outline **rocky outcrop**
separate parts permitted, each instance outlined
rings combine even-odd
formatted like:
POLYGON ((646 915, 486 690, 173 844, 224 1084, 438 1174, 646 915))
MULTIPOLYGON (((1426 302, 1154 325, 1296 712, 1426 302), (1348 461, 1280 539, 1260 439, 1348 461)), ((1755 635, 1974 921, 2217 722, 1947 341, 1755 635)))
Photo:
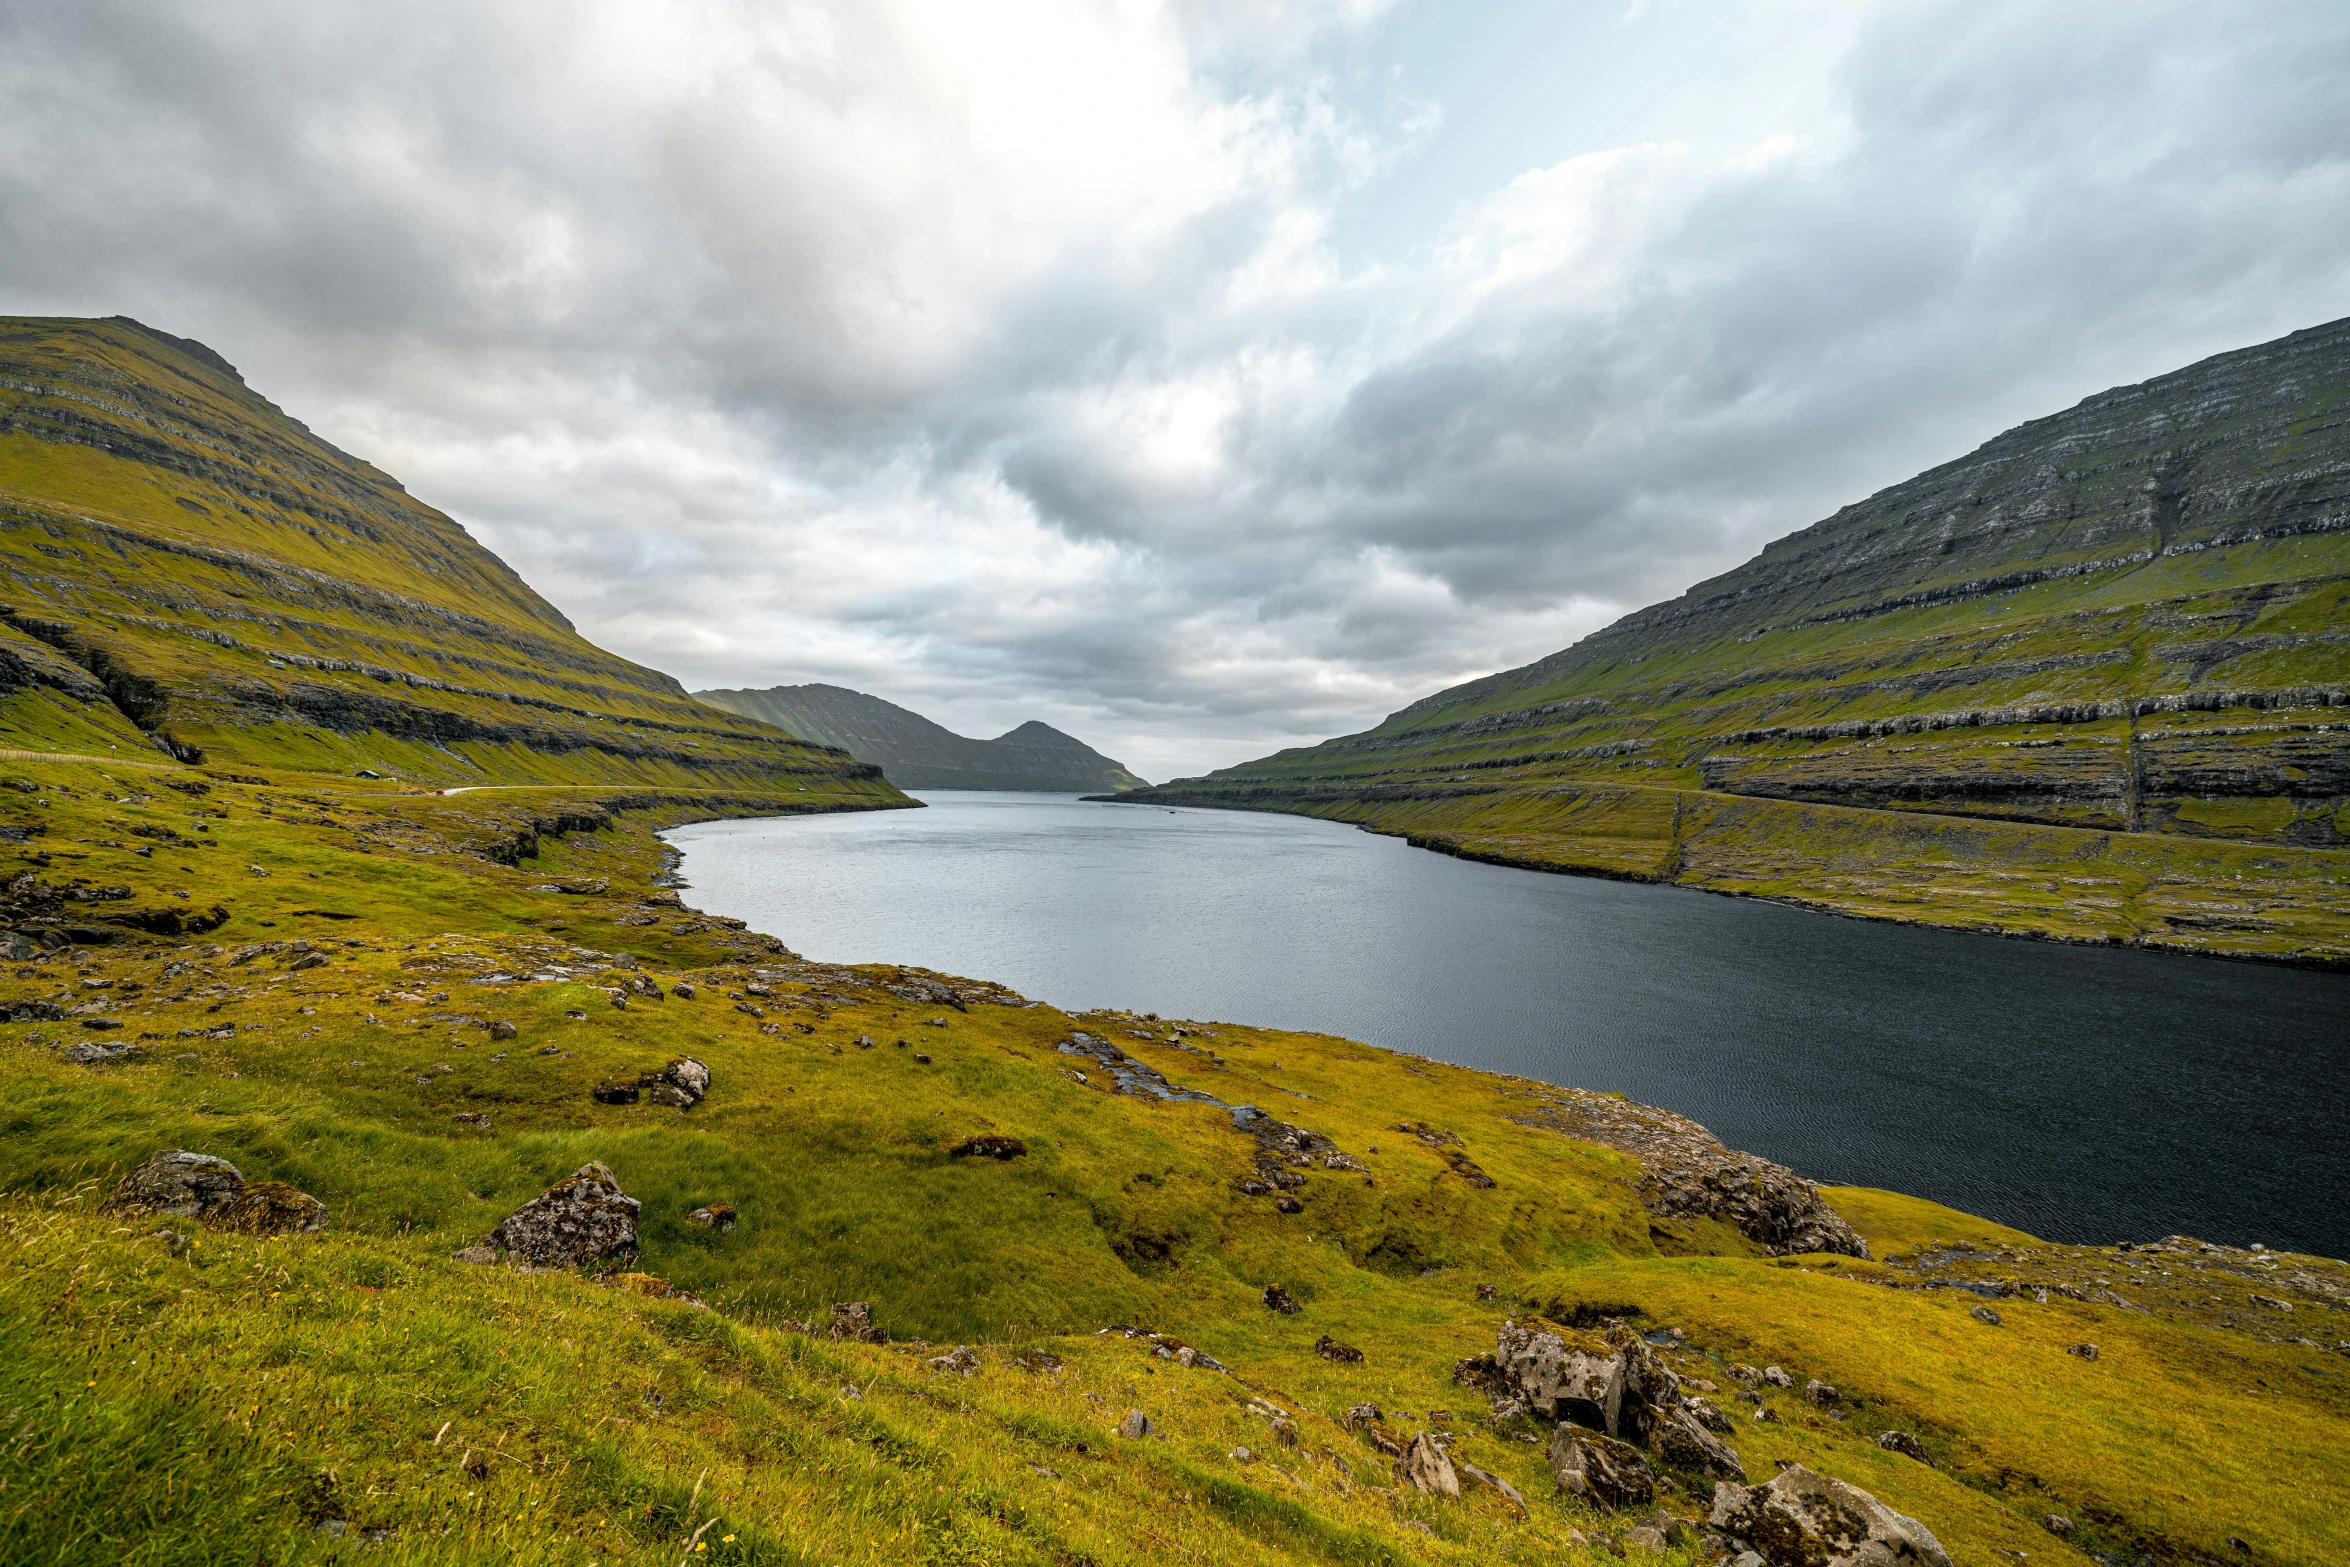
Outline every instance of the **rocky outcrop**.
POLYGON ((1028 1150, 1020 1139, 999 1134, 986 1133, 973 1135, 949 1150, 950 1158, 982 1158, 1004 1161, 1025 1156, 1028 1150))
POLYGON ((1545 1418, 1614 1433, 1618 1428, 1626 1380, 1623 1358, 1615 1346, 1597 1334, 1565 1334, 1524 1327, 1511 1320, 1500 1328, 1494 1358, 1505 1387, 1530 1411, 1545 1418))
POLYGON ((1893 1511, 1858 1488, 1795 1464, 1765 1485, 1752 1487, 1726 1482, 1716 1486, 1709 1525, 1761 1556, 1770 1567, 1951 1567, 1950 1557, 1932 1533, 1916 1520, 1893 1511))
POLYGON ((118 1211, 145 1214, 162 1214, 202 1220, 230 1205, 245 1184, 237 1167, 220 1157, 169 1148, 157 1152, 122 1178, 112 1193, 109 1205, 118 1211))
POLYGON ((511 1214, 486 1237, 483 1245, 505 1254, 510 1262, 545 1268, 620 1267, 635 1260, 638 1249, 637 1219, 642 1204, 624 1194, 613 1172, 601 1162, 589 1162, 511 1214))
POLYGON ((266 1236, 313 1232, 326 1228, 326 1207, 321 1201, 281 1181, 247 1182, 233 1199, 206 1220, 213 1227, 230 1232, 266 1236))
POLYGON ((1512 1119, 1619 1149, 1636 1157, 1642 1166, 1641 1197, 1650 1212, 1662 1218, 1687 1217, 1725 1220, 1771 1255, 1824 1252, 1866 1258, 1867 1243, 1821 1198, 1814 1184, 1781 1165, 1727 1148, 1706 1129, 1685 1117, 1610 1095, 1568 1089, 1538 1091, 1536 1106, 1512 1119))
POLYGON ((1398 1482, 1424 1494, 1457 1500, 1461 1492, 1460 1482, 1452 1461, 1427 1431, 1414 1436, 1395 1466, 1398 1482))
POLYGON ((606 1079, 591 1089, 591 1097, 602 1103, 622 1106, 643 1103, 688 1110, 702 1101, 711 1081, 708 1066, 691 1058, 675 1058, 662 1069, 646 1071, 634 1080, 606 1079))
POLYGON ((256 1236, 277 1236, 317 1232, 327 1227, 327 1210, 320 1200, 278 1181, 246 1182, 234 1165, 216 1156, 175 1149, 160 1150, 119 1181, 108 1202, 116 1212, 167 1215, 193 1219, 213 1229, 256 1236))
POLYGON ((1510 1320, 1500 1327, 1490 1373, 1470 1361, 1456 1368, 1455 1380, 1473 1386, 1491 1379, 1498 1412, 1512 1402, 1537 1416, 1559 1421, 1562 1441, 1571 1427, 1597 1431, 1630 1446, 1646 1446, 1671 1467, 1716 1478, 1742 1481, 1747 1477, 1736 1453, 1716 1437, 1713 1428, 1729 1426, 1709 1402, 1682 1396, 1678 1376, 1637 1332, 1612 1319, 1601 1332, 1537 1329, 1510 1320))
POLYGON ((1549 1463, 1559 1490, 1604 1511, 1617 1511, 1645 1505, 1656 1498, 1656 1476, 1642 1454, 1629 1443, 1564 1424, 1558 1430, 1549 1451, 1549 1463))
POLYGON ((834 1302, 830 1309, 829 1334, 835 1338, 877 1344, 888 1344, 888 1333, 874 1323, 867 1302, 834 1302))

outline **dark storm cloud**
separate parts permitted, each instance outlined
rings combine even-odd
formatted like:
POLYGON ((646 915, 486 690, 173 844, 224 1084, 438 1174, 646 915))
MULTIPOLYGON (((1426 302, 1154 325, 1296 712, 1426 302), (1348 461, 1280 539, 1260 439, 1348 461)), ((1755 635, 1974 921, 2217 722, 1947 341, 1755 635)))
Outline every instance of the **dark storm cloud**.
POLYGON ((1419 134, 1333 88, 1321 56, 1379 4, 1108 10, 1082 5, 607 3, 556 6, 0 5, 0 274, 12 311, 128 314, 213 343, 277 401, 459 515, 603 642, 703 685, 837 679, 988 733, 1039 715, 1160 776, 1359 726, 1441 684, 1530 658, 2021 419, 2221 349, 2350 312, 2350 14, 2333 5, 2150 5, 1852 4, 1647 7, 1623 26, 1751 30, 1754 74, 1717 84, 1722 101, 1792 73, 1818 86, 1760 136, 1707 124, 1598 142, 1462 201, 1452 224, 1400 258, 1341 258, 1327 235, 1419 134))

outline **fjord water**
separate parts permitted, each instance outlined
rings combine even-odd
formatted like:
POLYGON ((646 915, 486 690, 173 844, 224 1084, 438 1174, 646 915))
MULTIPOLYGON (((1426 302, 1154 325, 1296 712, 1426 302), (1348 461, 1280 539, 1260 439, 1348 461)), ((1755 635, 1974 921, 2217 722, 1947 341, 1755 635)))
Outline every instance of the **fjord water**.
POLYGON ((1114 1006, 1178 1017, 1323 1031, 1477 1067, 1625 1094, 1694 1117, 1723 1138, 1828 1183, 1892 1187, 2066 1241, 2144 1240, 2171 1233, 2350 1257, 2350 1217, 2341 1198, 2350 1125, 2350 976, 2121 950, 2078 948, 1844 919, 1744 899, 1464 863, 1338 824, 1291 816, 1081 802, 1072 796, 936 792, 921 810, 702 823, 672 831, 696 907, 740 917, 813 959, 901 963, 994 980, 1067 1009, 1114 1006))

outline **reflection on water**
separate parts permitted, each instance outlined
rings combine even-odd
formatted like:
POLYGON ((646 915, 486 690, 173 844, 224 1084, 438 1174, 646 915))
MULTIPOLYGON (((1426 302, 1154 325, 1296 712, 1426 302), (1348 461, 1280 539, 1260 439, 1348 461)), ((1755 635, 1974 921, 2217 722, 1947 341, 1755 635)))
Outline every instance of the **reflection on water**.
POLYGON ((2015 941, 1846 920, 1702 893, 1524 872, 1457 861, 1335 824, 1285 816, 1083 803, 1067 796, 938 792, 925 810, 708 823, 675 830, 696 907, 740 917, 815 959, 905 963, 996 980, 1063 1007, 1120 1006, 1178 1017, 1317 1029, 1471 1065, 1626 1094, 1695 1117, 1724 1138, 1824 1181, 1899 1188, 2063 1240, 2142 1239, 2182 1231, 2211 1239, 2350 1256, 2350 1220, 2338 1200, 2350 1114, 2350 977, 2243 964, 2015 941))

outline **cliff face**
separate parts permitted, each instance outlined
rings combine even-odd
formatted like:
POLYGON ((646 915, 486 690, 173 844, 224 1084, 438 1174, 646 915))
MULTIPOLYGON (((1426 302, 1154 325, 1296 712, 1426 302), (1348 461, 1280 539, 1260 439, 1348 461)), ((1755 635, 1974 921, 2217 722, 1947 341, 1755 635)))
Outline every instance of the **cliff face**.
POLYGON ((189 760, 376 770, 440 784, 625 780, 682 784, 860 778, 881 795, 893 795, 869 767, 692 701, 674 679, 597 649, 494 555, 382 473, 322 441, 255 392, 211 350, 130 320, 0 319, 0 681, 0 746, 33 750, 152 747, 189 760))
POLYGON ((880 766, 890 782, 902 789, 1030 790, 1044 792, 1118 791, 1144 786, 1143 780, 1076 739, 1035 720, 992 740, 977 740, 955 734, 923 716, 879 698, 838 686, 817 683, 755 690, 714 690, 695 693, 696 700, 769 723, 805 739, 838 748, 880 766))
MULTIPOLYGON (((2111 832, 2147 839, 2337 851, 2350 843, 2350 320, 2229 353, 2010 431, 1778 542, 1731 572, 1626 618, 1558 654, 1415 702, 1366 733, 1282 754, 1156 791, 1157 797, 1362 817, 1414 816, 1407 830, 1434 835, 1482 813, 1491 822, 1453 846, 1497 858, 1593 866, 1852 904, 1784 839, 1794 820, 1847 839, 1855 823, 1834 817, 1774 817, 1777 849, 1751 837, 1753 812, 1724 811, 1743 798, 2111 832), (1621 855, 1533 841, 1575 838, 1602 818, 1621 855), (1748 826, 1685 841, 1690 822, 1736 818, 1748 826)), ((2145 906, 2107 889, 2086 903, 2059 892, 2078 935, 2333 952, 2337 938, 2311 926, 2304 891, 2221 911, 2145 906)), ((2036 916, 2013 898, 1977 890, 1914 915, 2027 927, 2036 916)), ((2149 871, 2162 886, 2213 888, 2241 867, 2149 871)), ((2266 859, 2339 897, 2333 860, 2266 859)))

